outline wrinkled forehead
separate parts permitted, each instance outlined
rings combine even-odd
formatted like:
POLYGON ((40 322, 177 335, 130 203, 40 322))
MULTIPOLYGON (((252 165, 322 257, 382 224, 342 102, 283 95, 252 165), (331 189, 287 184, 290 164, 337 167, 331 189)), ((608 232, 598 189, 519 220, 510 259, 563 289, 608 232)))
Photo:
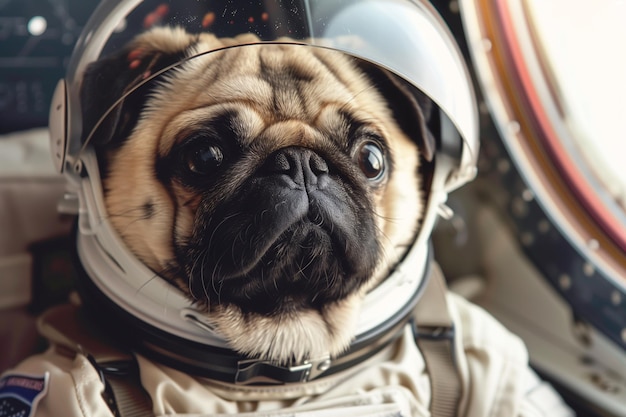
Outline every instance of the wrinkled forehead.
POLYGON ((372 129, 380 131, 392 120, 389 112, 375 87, 360 70, 353 59, 340 52, 297 45, 266 45, 248 45, 197 56, 164 75, 159 88, 153 95, 148 104, 145 118, 153 124, 155 120, 165 122, 160 148, 164 153, 179 140, 183 132, 205 126, 231 129, 245 144, 273 125, 288 121, 301 122, 331 136, 346 136, 348 128, 367 123, 372 129))
MULTIPOLYGON (((181 105, 190 109, 218 104, 239 102, 252 105, 258 110, 266 113, 263 117, 281 120, 292 118, 303 119, 314 117, 330 103, 349 109, 360 94, 366 90, 375 95, 375 89, 360 72, 353 60, 340 52, 297 45, 282 44, 241 46, 194 57, 163 77, 163 89, 156 98, 170 103, 175 102, 177 97, 182 97, 186 100, 181 105)), ((193 47, 195 53, 201 52, 202 44, 193 47)))

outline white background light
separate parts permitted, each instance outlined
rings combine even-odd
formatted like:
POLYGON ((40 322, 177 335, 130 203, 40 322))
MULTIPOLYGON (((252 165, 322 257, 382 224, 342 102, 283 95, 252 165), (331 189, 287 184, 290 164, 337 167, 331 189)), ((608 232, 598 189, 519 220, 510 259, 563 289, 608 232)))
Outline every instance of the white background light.
POLYGON ((40 36, 46 31, 47 27, 47 22, 45 18, 41 16, 34 16, 29 20, 28 25, 28 29, 29 33, 33 36, 40 36))

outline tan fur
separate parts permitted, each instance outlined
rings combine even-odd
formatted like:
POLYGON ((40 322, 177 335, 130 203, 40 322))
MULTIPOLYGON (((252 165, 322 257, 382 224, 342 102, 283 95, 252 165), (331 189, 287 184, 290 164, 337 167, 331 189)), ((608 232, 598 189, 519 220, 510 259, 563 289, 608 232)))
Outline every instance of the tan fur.
POLYGON ((293 359, 299 362, 305 359, 318 359, 327 354, 336 354, 345 350, 350 340, 347 333, 355 327, 360 305, 360 294, 355 294, 346 299, 328 306, 321 315, 318 311, 301 311, 283 315, 277 318, 258 315, 252 317, 244 315, 237 307, 217 308, 215 323, 220 332, 233 346, 237 346, 239 351, 250 356, 274 360, 285 363, 293 359), (332 337, 335 332, 339 334, 347 334, 343 337, 332 337))
MULTIPOLYGON (((107 182, 106 206, 112 223, 130 249, 156 273, 166 269, 168 260, 173 258, 171 239, 174 227, 180 236, 190 236, 196 209, 193 195, 181 187, 175 189, 177 204, 173 201, 165 188, 154 176, 155 156, 167 155, 183 132, 223 108, 236 107, 243 115, 241 125, 243 136, 250 141, 271 137, 274 148, 318 140, 322 133, 336 128, 335 118, 338 110, 348 111, 369 122, 391 143, 394 171, 389 183, 370 196, 377 210, 376 217, 384 257, 378 263, 377 273, 359 293, 327 307, 324 311, 300 311, 278 317, 246 317, 236 307, 210 306, 209 317, 236 351, 285 361, 293 357, 336 355, 345 349, 353 336, 364 292, 388 274, 413 239, 422 208, 419 195, 418 152, 416 146, 398 127, 380 95, 349 61, 337 53, 319 48, 267 45, 229 49, 197 57, 168 72, 157 93, 147 102, 147 107, 132 134, 119 151, 112 154, 107 182), (276 96, 279 112, 273 108, 271 86, 258 77, 261 58, 265 64, 278 67, 292 65, 315 80, 300 97, 287 90, 276 96), (140 208, 148 198, 154 202, 154 217, 142 220, 140 208), (339 75, 338 79, 319 63, 320 58, 339 75), (174 206, 180 209, 175 222, 174 206), (219 59, 222 65, 213 65, 219 59)), ((136 41, 137 47, 146 50, 179 50, 191 44, 190 36, 178 31, 173 35, 167 30, 151 31, 136 41)), ((223 45, 256 40, 250 37, 220 41, 211 35, 201 35, 201 41, 190 54, 223 45)))

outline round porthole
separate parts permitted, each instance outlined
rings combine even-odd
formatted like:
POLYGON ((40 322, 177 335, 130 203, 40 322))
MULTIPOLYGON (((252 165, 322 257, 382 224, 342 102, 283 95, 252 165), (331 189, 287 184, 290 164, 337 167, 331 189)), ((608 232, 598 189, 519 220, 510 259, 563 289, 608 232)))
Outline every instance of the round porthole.
POLYGON ((527 187, 516 200, 525 213, 516 216, 516 207, 510 207, 519 231, 519 242, 541 272, 572 307, 575 316, 595 327, 622 348, 626 348, 626 311, 622 302, 626 296, 626 165, 623 160, 626 153, 625 119, 626 69, 626 29, 623 24, 626 13, 626 3, 605 1, 577 7, 564 0, 547 2, 539 0, 515 1, 468 0, 461 3, 461 11, 475 73, 490 112, 509 154, 527 187))

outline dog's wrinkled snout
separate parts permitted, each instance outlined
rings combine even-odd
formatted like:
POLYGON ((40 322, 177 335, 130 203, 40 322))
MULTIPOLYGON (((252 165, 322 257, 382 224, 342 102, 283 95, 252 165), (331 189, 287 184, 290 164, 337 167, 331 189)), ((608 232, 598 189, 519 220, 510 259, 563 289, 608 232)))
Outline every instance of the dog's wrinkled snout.
POLYGON ((322 157, 311 149, 300 147, 288 147, 275 152, 268 160, 266 166, 266 172, 269 174, 287 175, 296 185, 308 188, 313 186, 318 188, 321 186, 320 179, 329 172, 328 164, 322 157))

